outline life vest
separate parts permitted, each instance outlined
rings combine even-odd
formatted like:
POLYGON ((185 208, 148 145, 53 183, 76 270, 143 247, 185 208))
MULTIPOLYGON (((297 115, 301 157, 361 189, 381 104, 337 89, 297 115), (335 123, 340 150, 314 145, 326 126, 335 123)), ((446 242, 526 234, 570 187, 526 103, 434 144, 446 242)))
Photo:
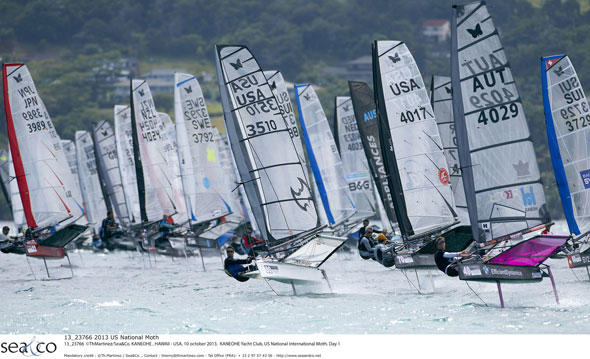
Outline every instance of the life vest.
POLYGON ((242 244, 245 249, 251 248, 252 247, 264 243, 262 242, 257 241, 257 239, 253 235, 249 237, 246 235, 245 234, 242 238, 242 244), (250 240, 251 238, 251 242, 250 240))

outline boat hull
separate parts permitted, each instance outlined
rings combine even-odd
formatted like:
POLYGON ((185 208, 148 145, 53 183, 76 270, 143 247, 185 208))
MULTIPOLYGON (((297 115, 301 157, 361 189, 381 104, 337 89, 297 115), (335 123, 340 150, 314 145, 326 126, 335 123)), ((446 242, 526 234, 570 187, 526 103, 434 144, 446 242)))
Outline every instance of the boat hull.
POLYGON ((573 254, 568 256, 568 263, 570 268, 573 268, 586 267, 590 266, 590 250, 581 253, 573 254))
POLYGON ((468 264, 459 264, 458 269, 459 275, 459 279, 463 280, 484 282, 523 283, 538 282, 542 281, 543 273, 538 266, 520 266, 500 265, 485 263, 472 263, 468 264))
POLYGON ((244 276, 251 278, 260 278, 277 281, 282 283, 293 284, 306 284, 320 282, 324 280, 324 276, 321 270, 317 268, 284 263, 273 260, 256 260, 257 270, 245 273, 244 276))
POLYGON ((436 264, 434 260, 434 255, 430 254, 396 254, 395 257, 395 266, 399 269, 431 269, 436 268, 436 264))

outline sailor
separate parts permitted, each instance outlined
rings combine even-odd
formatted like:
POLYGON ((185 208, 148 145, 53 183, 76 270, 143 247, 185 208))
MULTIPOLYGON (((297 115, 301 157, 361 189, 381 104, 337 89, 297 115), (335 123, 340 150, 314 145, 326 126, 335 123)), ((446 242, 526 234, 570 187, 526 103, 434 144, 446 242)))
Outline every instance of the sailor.
POLYGON ((377 235, 377 242, 378 242, 373 249, 374 253, 374 257, 377 261, 381 263, 383 259, 383 252, 388 249, 388 248, 391 243, 391 241, 387 238, 385 234, 381 233, 377 235))
POLYGON ((260 249, 265 249, 264 242, 253 235, 253 231, 252 227, 248 227, 245 234, 242 238, 241 243, 243 248, 247 255, 254 255, 254 251, 260 249))
POLYGON ((168 214, 164 214, 163 219, 159 222, 158 227, 158 231, 162 234, 156 240, 156 244, 155 242, 156 247, 162 247, 167 242, 170 231, 174 229, 174 224, 170 222, 171 218, 168 214))
POLYGON ((370 223, 368 219, 364 219, 362 223, 362 227, 360 228, 358 232, 358 236, 359 240, 362 239, 365 233, 366 229, 369 225, 369 223, 370 223))
POLYGON ((443 272, 447 275, 451 277, 455 277, 459 275, 458 270, 457 272, 455 261, 465 256, 469 255, 466 250, 459 252, 446 252, 446 243, 445 238, 441 236, 437 238, 436 243, 437 250, 434 255, 436 266, 443 272))
POLYGON ((5 243, 10 241, 10 239, 8 235, 10 230, 11 229, 7 226, 4 226, 2 229, 2 233, 0 233, 0 243, 5 243))
POLYGON ((115 244, 111 243, 111 239, 114 235, 117 230, 118 226, 119 225, 115 222, 113 210, 109 210, 107 213, 107 217, 103 220, 99 232, 100 241, 103 243, 96 241, 97 244, 100 244, 96 247, 106 248, 110 250, 114 249, 114 245, 115 244))
POLYGON ((250 256, 246 259, 234 259, 234 250, 232 246, 229 246, 226 251, 227 253, 227 257, 224 262, 224 269, 226 274, 241 282, 246 282, 249 278, 242 274, 249 269, 245 267, 244 268, 243 264, 248 264, 252 262, 253 258, 254 257, 250 256))
POLYGON ((360 238, 358 246, 359 254, 363 259, 375 259, 375 253, 374 248, 376 244, 373 238, 373 227, 366 227, 365 233, 362 238, 360 238))

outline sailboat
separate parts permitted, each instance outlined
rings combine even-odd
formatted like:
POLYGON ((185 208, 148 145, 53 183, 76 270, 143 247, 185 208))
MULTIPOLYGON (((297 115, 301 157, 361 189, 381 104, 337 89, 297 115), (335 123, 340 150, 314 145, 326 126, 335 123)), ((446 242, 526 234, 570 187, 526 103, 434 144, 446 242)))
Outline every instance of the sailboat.
POLYGON ((544 275, 551 278, 556 299, 558 299, 550 267, 542 263, 566 242, 569 236, 547 235, 528 236, 543 227, 550 221, 534 150, 519 94, 499 36, 484 2, 476 2, 454 6, 452 22, 451 77, 453 96, 453 109, 459 157, 466 200, 473 237, 478 244, 480 255, 458 262, 459 279, 497 283, 501 305, 504 306, 500 282, 530 282, 541 281, 544 275))
POLYGON ((395 249, 395 264, 397 268, 434 268, 434 255, 433 237, 442 234, 458 223, 450 183, 448 168, 434 114, 422 77, 415 61, 405 43, 398 41, 375 41, 372 48, 373 58, 375 99, 377 104, 377 118, 380 122, 381 147, 398 224, 403 243, 395 249))
POLYGON ((262 237, 266 244, 266 251, 259 253, 256 259, 256 268, 244 274, 250 278, 262 278, 291 284, 294 291, 296 284, 322 281, 326 280, 325 273, 319 268, 343 243, 342 239, 317 235, 322 228, 312 195, 308 177, 289 132, 289 125, 285 122, 268 82, 255 58, 247 47, 239 45, 216 45, 216 64, 227 133, 241 180, 262 237))
POLYGON ((572 238, 572 243, 576 248, 566 252, 570 268, 585 267, 590 280, 590 246, 588 246, 588 235, 590 231, 590 209, 588 205, 590 201, 590 153, 587 144, 587 140, 590 133, 590 108, 579 79, 568 55, 555 55, 541 58, 541 71, 547 135, 555 175, 564 212, 572 238))
POLYGON ((357 213, 357 209, 352 199, 351 192, 346 182, 342 162, 331 130, 316 92, 310 84, 295 85, 295 91, 302 132, 314 180, 314 192, 317 203, 322 203, 323 211, 319 210, 322 223, 327 225, 338 235, 345 234, 354 223, 350 222, 357 213))
POLYGON ((89 225, 94 229, 94 235, 98 235, 103 218, 106 217, 107 209, 101 186, 95 157, 94 144, 91 134, 87 131, 76 131, 75 135, 76 153, 78 171, 80 187, 84 202, 85 213, 89 225))
POLYGON ((140 214, 141 226, 145 232, 143 244, 149 246, 150 251, 157 249, 167 251, 171 248, 170 244, 160 233, 156 224, 162 220, 164 215, 174 216, 178 211, 172 195, 172 185, 167 176, 168 166, 165 159, 162 155, 163 144, 165 140, 161 118, 156 110, 149 86, 145 80, 130 79, 130 109, 132 144, 140 214))
POLYGON ((355 216, 349 220, 353 222, 374 216, 377 211, 376 200, 374 193, 374 189, 369 170, 367 159, 364 152, 360 134, 358 130, 351 97, 347 96, 335 96, 335 130, 334 137, 341 158, 346 181, 352 199, 357 210, 355 216))
POLYGON ((71 196, 68 165, 60 140, 26 65, 19 63, 3 64, 2 73, 4 100, 9 141, 18 188, 28 228, 25 234, 25 248, 28 257, 35 257, 43 259, 48 278, 51 276, 45 259, 68 257, 64 247, 85 231, 87 227, 73 223, 83 214, 83 209, 71 196))

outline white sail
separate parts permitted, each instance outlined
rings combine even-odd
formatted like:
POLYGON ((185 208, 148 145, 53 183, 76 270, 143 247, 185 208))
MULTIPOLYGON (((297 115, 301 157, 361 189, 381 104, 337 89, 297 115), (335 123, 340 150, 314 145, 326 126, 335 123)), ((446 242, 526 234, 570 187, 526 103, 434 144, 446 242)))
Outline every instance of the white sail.
POLYGON ((442 143, 450 174, 450 184, 453 194, 457 214, 462 224, 469 225, 469 217, 461 173, 455 129, 452 106, 452 90, 450 77, 440 76, 433 76, 431 87, 431 100, 442 143))
POLYGON ((336 137, 345 175, 346 181, 353 201, 357 209, 356 218, 365 218, 373 216, 377 210, 376 206, 375 191, 372 180, 370 176, 369 167, 362 143, 355 116, 351 98, 347 96, 337 96, 335 106, 336 121, 335 125, 336 131, 336 137))
POLYGON ((316 229, 319 223, 307 176, 278 106, 278 102, 252 53, 245 46, 221 46, 217 45, 217 67, 226 125, 241 180, 244 184, 248 198, 255 217, 264 238, 271 243, 278 243, 301 233, 316 229))
POLYGON ((122 183, 116 144, 115 134, 111 126, 108 121, 101 121, 93 130, 97 153, 98 165, 105 183, 106 189, 111 201, 116 216, 121 225, 128 226, 131 222, 127 206, 124 190, 122 183))
POLYGON ((98 232, 102 223, 102 219, 106 217, 106 206, 102 191, 95 158, 94 145, 92 138, 89 132, 85 131, 76 131, 75 137, 78 172, 81 190, 84 200, 84 206, 89 224, 98 232))
POLYGON ((296 93, 302 129, 307 148, 310 163, 318 191, 328 223, 332 225, 340 223, 353 215, 356 209, 351 197, 351 193, 345 179, 345 174, 332 132, 317 95, 311 85, 296 85, 296 93))
POLYGON ((531 227, 548 220, 545 197, 532 141, 520 97, 503 47, 491 17, 484 2, 475 2, 466 5, 456 6, 453 19, 453 50, 451 54, 453 98, 457 134, 464 185, 473 233, 478 241, 485 241, 531 227))
POLYGON ((219 182, 226 174, 219 162, 215 141, 215 135, 200 85, 194 76, 186 74, 175 73, 175 112, 177 137, 182 166, 182 175, 187 201, 187 206, 190 210, 191 220, 197 222, 203 222, 224 216, 232 211, 226 199, 216 190, 219 186, 219 182))
POLYGON ((162 130, 163 140, 162 142, 163 148, 161 153, 165 160, 168 166, 168 171, 165 172, 166 179, 169 184, 166 188, 176 207, 175 211, 176 213, 173 217, 177 220, 185 221, 187 217, 187 212, 185 202, 185 197, 181 175, 175 127, 170 118, 170 116, 164 113, 159 113, 163 129, 162 130))
POLYGON ((590 108, 579 78, 568 55, 558 55, 542 58, 542 70, 545 110, 549 143, 552 157, 554 170, 557 181, 566 219, 571 233, 580 234, 590 230, 590 147, 588 141, 590 137, 590 108))
POLYGON ((133 152, 133 145, 131 121, 131 116, 129 106, 114 105, 114 115, 116 147, 120 173, 127 210, 130 215, 130 219, 132 223, 137 223, 141 221, 137 183, 135 168, 135 164, 133 152))
MULTIPOLYGON (((78 171, 78 167, 76 150, 76 146, 74 142, 70 140, 62 140, 61 142, 64 150, 70 171, 71 177, 70 176, 72 187, 71 185, 71 190, 72 196, 75 200, 82 207, 84 202, 80 186, 78 171)), ((82 225, 86 225, 88 222, 86 216, 82 216, 75 222, 82 225)), ((21 207, 22 210, 22 204, 21 207)))
MULTIPOLYGON (((143 201, 147 221, 156 221, 166 214, 172 215, 175 211, 175 205, 170 194, 171 190, 166 175, 168 170, 166 162, 161 153, 163 146, 163 137, 161 120, 156 110, 149 86, 145 80, 132 80, 132 100, 135 122, 135 128, 137 132, 138 150, 141 162, 141 173, 137 172, 138 167, 136 163, 136 174, 139 184, 143 183, 143 193, 138 189, 138 193, 140 197, 140 208, 143 201)), ((139 158, 134 158, 137 163, 139 158)))
MULTIPOLYGON (((381 99, 388 125, 404 200, 405 210, 415 236, 423 233, 452 224, 454 220, 453 196, 451 191, 447 164, 443 151, 438 129, 421 74, 412 55, 404 43, 399 41, 377 41, 375 50, 378 57, 379 85, 381 92, 381 99)), ((404 211, 398 211, 403 215, 404 211)))
POLYGON ((5 107, 7 114, 8 132, 15 163, 15 171, 19 185, 19 190, 28 225, 32 228, 50 226, 75 220, 84 212, 75 202, 71 193, 71 186, 69 182, 70 172, 60 140, 43 102, 36 89, 32 78, 26 66, 22 64, 5 64, 3 68, 3 74, 5 97, 5 107))

